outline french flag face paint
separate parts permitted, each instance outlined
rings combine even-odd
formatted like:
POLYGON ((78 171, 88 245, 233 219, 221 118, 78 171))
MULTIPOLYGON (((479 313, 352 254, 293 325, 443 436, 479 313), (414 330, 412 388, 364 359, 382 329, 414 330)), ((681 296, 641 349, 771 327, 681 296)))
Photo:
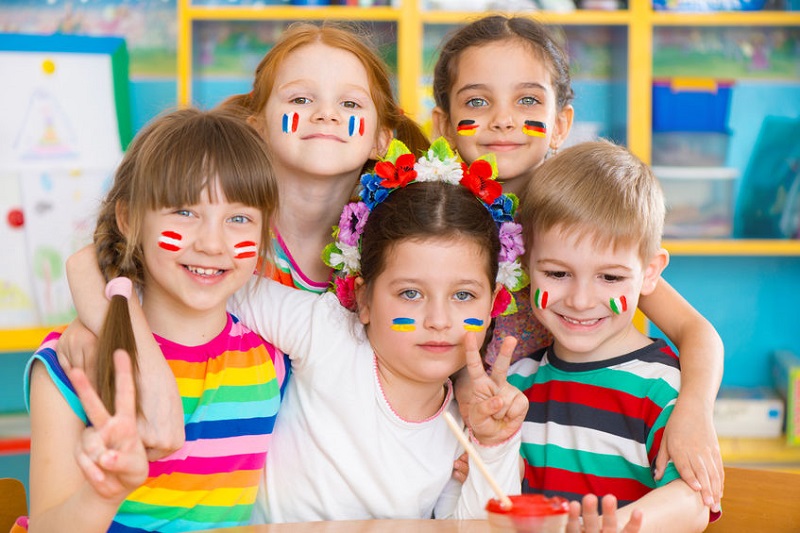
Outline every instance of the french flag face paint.
POLYGON ((365 119, 362 117, 358 117, 352 114, 349 119, 348 126, 348 132, 351 137, 356 135, 363 136, 365 131, 365 119))
POLYGON ((613 313, 618 315, 623 313, 627 311, 628 309, 626 297, 623 295, 617 298, 610 298, 609 305, 610 308, 613 313))
POLYGON ((239 243, 234 246, 234 259, 245 259, 252 258, 256 256, 258 251, 257 248, 256 243, 252 241, 244 241, 239 243))
POLYGON ((537 309, 545 309, 547 305, 549 296, 547 291, 543 291, 541 288, 537 288, 533 296, 533 300, 534 304, 537 309))
POLYGON ((536 137, 545 137, 546 133, 546 124, 542 122, 530 120, 525 120, 522 130, 524 134, 529 136, 536 137))
POLYGON ((282 129, 283 133, 293 133, 297 131, 299 120, 299 115, 295 112, 291 112, 293 113, 284 114, 282 120, 282 129))
POLYGON ((415 320, 411 318, 400 317, 392 320, 391 329, 397 331, 408 332, 415 331, 415 320))
POLYGON ((163 249, 172 252, 176 252, 181 250, 180 242, 182 239, 181 235, 173 231, 163 231, 159 237, 158 242, 158 246, 163 249))
POLYGON ((480 319, 476 318, 468 318, 464 320, 464 329, 467 331, 475 331, 475 332, 483 330, 484 321, 480 319))
POLYGON ((461 136, 470 136, 474 135, 477 131, 478 125, 475 120, 469 119, 459 121, 457 128, 457 134, 461 136))

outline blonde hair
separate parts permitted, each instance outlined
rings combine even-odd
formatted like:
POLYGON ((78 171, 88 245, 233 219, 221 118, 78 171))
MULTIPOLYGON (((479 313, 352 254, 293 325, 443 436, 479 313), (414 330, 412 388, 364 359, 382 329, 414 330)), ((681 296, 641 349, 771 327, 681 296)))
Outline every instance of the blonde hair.
POLYGON ((627 149, 607 141, 583 142, 567 149, 548 159, 536 169, 521 198, 518 221, 522 224, 527 246, 536 246, 533 237, 536 232, 543 232, 556 228, 566 234, 592 238, 596 246, 637 245, 640 258, 646 263, 660 247, 665 213, 663 192, 651 169, 627 149))
POLYGON ((244 117, 262 117, 269 98, 272 92, 277 72, 286 57, 294 51, 309 44, 320 43, 352 53, 363 64, 368 78, 371 97, 376 107, 379 128, 386 128, 394 132, 394 136, 406 144, 413 153, 420 153, 428 149, 430 143, 418 124, 405 115, 394 99, 387 69, 384 62, 373 48, 365 43, 354 31, 343 25, 328 22, 318 25, 302 22, 298 22, 289 26, 276 43, 263 58, 256 69, 252 92, 233 96, 222 102, 221 107, 227 108, 244 117))
MULTIPOLYGON (((207 190, 212 202, 220 192, 228 202, 239 203, 260 209, 263 214, 259 255, 264 265, 270 257, 270 224, 278 205, 278 189, 265 144, 256 131, 240 118, 221 110, 203 111, 192 109, 184 109, 159 116, 143 128, 133 140, 117 170, 110 190, 101 204, 94 239, 99 267, 106 280, 121 276, 129 278, 140 288, 144 280, 144 258, 141 242, 142 224, 147 213, 164 208, 199 204, 203 192, 207 190), (118 215, 124 219, 121 227, 118 215)), ((113 351, 118 348, 129 350, 135 371, 137 367, 136 352, 126 301, 115 296, 112 300, 98 344, 98 391, 107 408, 113 409, 114 386, 113 351)))

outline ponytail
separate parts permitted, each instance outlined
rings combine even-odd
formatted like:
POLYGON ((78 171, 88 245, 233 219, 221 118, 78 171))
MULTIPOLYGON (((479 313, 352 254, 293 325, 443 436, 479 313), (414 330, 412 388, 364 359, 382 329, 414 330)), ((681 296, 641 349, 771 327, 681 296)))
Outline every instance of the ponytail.
POLYGON ((427 151, 430 147, 430 142, 419 124, 401 112, 400 112, 395 129, 395 137, 404 143, 414 155, 419 155, 427 151))

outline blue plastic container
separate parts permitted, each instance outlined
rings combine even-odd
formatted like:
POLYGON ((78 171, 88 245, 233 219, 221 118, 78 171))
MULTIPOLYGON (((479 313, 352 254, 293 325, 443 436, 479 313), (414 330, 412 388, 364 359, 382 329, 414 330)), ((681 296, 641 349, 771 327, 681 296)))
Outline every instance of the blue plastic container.
POLYGON ((653 83, 653 103, 652 126, 654 132, 728 132, 727 125, 733 81, 727 80, 718 80, 706 78, 673 78, 669 79, 656 79, 653 83))

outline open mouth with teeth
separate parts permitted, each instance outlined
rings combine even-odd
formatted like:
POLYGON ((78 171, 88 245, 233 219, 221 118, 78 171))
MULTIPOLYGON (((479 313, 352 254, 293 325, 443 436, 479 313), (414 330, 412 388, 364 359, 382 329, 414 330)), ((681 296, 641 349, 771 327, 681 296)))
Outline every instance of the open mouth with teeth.
POLYGON ((565 322, 569 324, 578 326, 587 327, 593 326, 597 324, 604 319, 598 318, 582 320, 577 320, 567 316, 563 315, 559 315, 561 319, 565 322))
POLYGON ((222 275, 226 270, 217 269, 205 268, 188 265, 183 266, 190 272, 195 275, 206 277, 222 275))

